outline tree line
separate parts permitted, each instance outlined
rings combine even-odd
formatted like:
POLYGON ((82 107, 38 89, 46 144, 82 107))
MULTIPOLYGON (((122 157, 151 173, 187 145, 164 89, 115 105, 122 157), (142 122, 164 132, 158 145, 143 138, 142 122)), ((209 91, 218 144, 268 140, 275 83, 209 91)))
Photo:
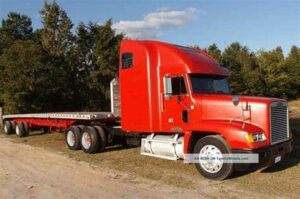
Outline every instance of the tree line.
MULTIPOLYGON (((33 30, 31 20, 28 16, 18 13, 12 12, 8 14, 7 18, 3 19, 0 28, 0 105, 5 107, 5 113, 45 112, 62 111, 98 111, 109 110, 109 86, 110 80, 117 76, 118 69, 119 45, 124 36, 123 34, 116 34, 112 27, 112 19, 107 20, 103 25, 91 22, 87 24, 81 23, 73 29, 73 23, 64 10, 54 1, 50 3, 46 1, 40 13, 42 24, 41 28, 33 30)), ((222 65, 228 68, 230 72, 229 82, 233 94, 267 96, 293 99, 300 96, 300 47, 293 46, 286 58, 280 46, 270 51, 261 50, 257 52, 251 52, 247 47, 235 42, 228 46, 222 52, 215 43, 204 49, 222 65)))

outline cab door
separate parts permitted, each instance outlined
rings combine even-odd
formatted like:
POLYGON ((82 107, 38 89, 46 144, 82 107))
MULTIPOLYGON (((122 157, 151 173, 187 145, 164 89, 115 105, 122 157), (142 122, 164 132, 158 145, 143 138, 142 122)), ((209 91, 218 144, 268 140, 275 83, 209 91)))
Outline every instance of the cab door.
POLYGON ((189 98, 187 90, 186 81, 184 76, 163 76, 164 91, 163 98, 162 125, 162 129, 167 132, 183 132, 186 128, 189 121, 189 109, 188 111, 189 103, 189 98))

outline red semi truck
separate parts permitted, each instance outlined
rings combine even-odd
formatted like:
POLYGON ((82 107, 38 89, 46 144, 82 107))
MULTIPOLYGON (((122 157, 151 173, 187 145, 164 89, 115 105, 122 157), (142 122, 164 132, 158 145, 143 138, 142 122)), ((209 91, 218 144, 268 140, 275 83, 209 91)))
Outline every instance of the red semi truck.
POLYGON ((234 170, 245 169, 251 169, 271 165, 286 158, 292 150, 292 137, 289 125, 287 101, 281 99, 273 98, 238 96, 231 96, 227 81, 228 70, 220 65, 211 57, 201 50, 155 41, 145 41, 123 40, 120 47, 119 77, 111 81, 111 112, 46 113, 32 114, 4 115, 4 131, 7 135, 15 132, 20 137, 28 136, 31 129, 39 128, 54 129, 65 131, 65 138, 67 146, 72 150, 82 150, 87 153, 103 152, 109 146, 119 142, 130 144, 141 144, 141 154, 151 156, 173 160, 183 159, 185 154, 213 155, 242 153, 247 154, 258 154, 259 164, 243 164, 225 163, 221 160, 209 161, 200 161, 195 164, 198 171, 207 178, 220 180, 229 177, 234 170))

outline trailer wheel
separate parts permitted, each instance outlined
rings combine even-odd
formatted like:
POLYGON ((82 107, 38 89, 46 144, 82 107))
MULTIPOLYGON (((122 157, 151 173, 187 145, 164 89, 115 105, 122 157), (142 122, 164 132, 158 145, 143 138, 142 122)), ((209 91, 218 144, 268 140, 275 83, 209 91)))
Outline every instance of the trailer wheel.
POLYGON ((25 133, 25 136, 29 136, 30 130, 29 126, 27 122, 23 122, 24 129, 25 133))
POLYGON ((86 153, 95 153, 99 151, 100 144, 100 140, 99 135, 94 127, 88 126, 89 127, 85 127, 82 132, 81 142, 82 150, 86 153))
POLYGON ((81 149, 81 136, 82 134, 80 130, 77 126, 73 126, 69 127, 69 128, 65 134, 65 140, 67 145, 69 149, 73 150, 77 150, 81 149))
POLYGON ((16 128, 16 122, 14 121, 10 121, 12 128, 12 133, 14 133, 16 128))
POLYGON ((17 122, 16 124, 15 131, 17 135, 17 136, 21 137, 25 137, 26 135, 23 123, 21 122, 17 122))
POLYGON ((9 121, 5 121, 3 126, 3 130, 6 135, 12 134, 13 131, 11 122, 9 121))
POLYGON ((99 141, 100 144, 99 149, 99 150, 97 151, 102 152, 105 150, 107 143, 107 138, 105 130, 100 126, 94 126, 94 127, 97 131, 99 135, 100 140, 99 141))
MULTIPOLYGON (((194 148, 194 154, 198 154, 202 156, 202 157, 207 155, 209 157, 223 157, 222 153, 223 154, 227 154, 231 153, 231 151, 226 142, 221 136, 207 136, 203 138, 199 140, 198 140, 194 148)), ((217 158, 214 160, 202 160, 198 162, 200 163, 196 163, 196 167, 200 174, 207 178, 214 180, 223 180, 230 176, 233 171, 233 163, 224 163, 222 162, 224 161, 217 158)))

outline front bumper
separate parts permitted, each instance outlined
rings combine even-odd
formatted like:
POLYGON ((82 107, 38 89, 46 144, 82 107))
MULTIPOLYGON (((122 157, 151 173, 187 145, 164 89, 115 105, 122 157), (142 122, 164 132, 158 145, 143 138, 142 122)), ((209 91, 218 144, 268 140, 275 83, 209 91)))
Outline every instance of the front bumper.
POLYGON ((267 167, 272 165, 275 164, 275 158, 279 156, 281 156, 281 161, 283 161, 287 159, 293 148, 292 145, 292 138, 291 140, 285 141, 285 142, 270 146, 271 147, 257 149, 253 150, 244 150, 236 149, 231 151, 234 153, 247 153, 252 154, 250 153, 255 153, 259 154, 259 163, 245 164, 235 164, 235 170, 241 171, 242 170, 255 170, 263 167, 267 167))

